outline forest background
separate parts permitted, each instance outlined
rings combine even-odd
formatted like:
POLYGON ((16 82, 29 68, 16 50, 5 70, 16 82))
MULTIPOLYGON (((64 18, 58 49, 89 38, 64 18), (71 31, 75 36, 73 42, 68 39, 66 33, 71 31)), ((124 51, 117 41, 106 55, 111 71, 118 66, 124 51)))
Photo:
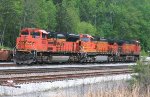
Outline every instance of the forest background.
POLYGON ((85 33, 90 34, 94 36, 98 36, 107 38, 116 39, 132 39, 139 40, 141 43, 142 48, 146 51, 150 50, 150 0, 0 0, 0 45, 5 46, 12 48, 16 45, 15 44, 16 38, 19 34, 20 29, 27 27, 29 27, 36 28, 36 27, 44 29, 48 31, 64 32, 73 33, 85 33))

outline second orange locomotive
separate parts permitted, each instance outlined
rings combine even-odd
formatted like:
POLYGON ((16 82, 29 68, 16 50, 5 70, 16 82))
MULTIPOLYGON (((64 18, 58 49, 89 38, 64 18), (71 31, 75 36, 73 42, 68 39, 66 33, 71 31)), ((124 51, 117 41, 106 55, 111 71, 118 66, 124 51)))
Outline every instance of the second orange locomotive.
POLYGON ((86 34, 79 34, 79 35, 63 33, 53 32, 46 32, 45 30, 34 28, 26 28, 22 29, 19 36, 16 41, 16 48, 14 52, 14 61, 18 64, 25 64, 38 63, 36 62, 43 63, 64 62, 98 62, 105 61, 110 62, 115 61, 113 62, 123 61, 121 62, 130 61, 135 61, 139 59, 140 49, 141 49, 138 41, 110 41, 106 39, 95 38, 90 35, 86 34))

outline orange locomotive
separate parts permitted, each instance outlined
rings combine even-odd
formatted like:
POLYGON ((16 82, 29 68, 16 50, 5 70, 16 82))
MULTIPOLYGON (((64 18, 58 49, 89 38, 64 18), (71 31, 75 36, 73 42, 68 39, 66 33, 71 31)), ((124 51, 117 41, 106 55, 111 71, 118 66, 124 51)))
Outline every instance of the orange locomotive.
POLYGON ((98 62, 105 61, 109 62, 112 61, 116 62, 121 61, 125 62, 126 61, 135 61, 139 59, 140 50, 140 46, 138 41, 132 41, 132 43, 122 42, 122 43, 115 41, 111 42, 105 39, 95 38, 87 34, 82 34, 78 35, 72 34, 53 32, 46 32, 45 30, 34 28, 25 28, 23 29, 22 29, 19 37, 17 38, 16 43, 16 48, 14 52, 14 61, 18 64, 25 64, 38 63, 36 62, 43 63, 64 62, 98 62))

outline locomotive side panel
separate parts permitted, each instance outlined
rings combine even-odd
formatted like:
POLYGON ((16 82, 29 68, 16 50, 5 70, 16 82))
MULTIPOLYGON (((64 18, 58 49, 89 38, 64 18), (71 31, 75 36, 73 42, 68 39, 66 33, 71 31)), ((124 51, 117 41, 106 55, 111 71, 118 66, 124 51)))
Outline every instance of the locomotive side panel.
POLYGON ((80 48, 80 52, 88 52, 86 53, 91 52, 96 52, 96 43, 92 42, 81 42, 80 45, 81 43, 80 48))
POLYGON ((62 42, 61 46, 61 50, 59 51, 64 52, 76 52, 77 50, 76 51, 77 46, 76 48, 77 44, 73 42, 62 42))
POLYGON ((132 44, 124 44, 122 47, 122 52, 125 54, 134 54, 135 48, 134 50, 134 45, 132 44))
POLYGON ((108 47, 108 52, 110 52, 112 54, 117 54, 118 52, 118 44, 116 43, 112 43, 114 44, 109 44, 108 47))
POLYGON ((97 52, 108 53, 108 45, 109 47, 108 42, 106 42, 98 41, 96 47, 97 52))

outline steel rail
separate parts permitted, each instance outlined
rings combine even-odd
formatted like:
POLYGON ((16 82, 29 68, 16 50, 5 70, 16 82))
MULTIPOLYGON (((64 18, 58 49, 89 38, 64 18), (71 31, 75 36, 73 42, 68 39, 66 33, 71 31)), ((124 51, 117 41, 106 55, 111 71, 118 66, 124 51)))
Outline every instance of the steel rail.
POLYGON ((24 64, 18 65, 12 62, 0 62, 0 67, 9 67, 13 66, 17 67, 24 66, 42 66, 55 65, 75 65, 73 64, 81 65, 94 64, 106 64, 119 63, 136 63, 134 62, 93 62, 91 63, 92 62, 78 63, 68 63, 70 62, 62 63, 57 62, 59 63, 50 63, 46 64, 48 63, 40 64, 34 64, 30 65, 28 64, 24 64))
POLYGON ((128 68, 128 66, 114 66, 116 67, 112 66, 98 66, 92 67, 93 66, 89 67, 70 67, 56 68, 37 68, 23 69, 8 69, 0 70, 0 75, 7 75, 18 74, 22 74, 37 73, 41 73, 56 72, 61 72, 74 71, 78 71, 93 70, 98 70, 111 69, 115 69, 128 68))
POLYGON ((16 84, 30 83, 41 82, 52 81, 61 80, 68 79, 83 78, 88 77, 101 76, 108 75, 121 74, 132 73, 134 72, 130 69, 114 69, 110 70, 106 70, 88 71, 72 72, 62 72, 58 74, 56 73, 57 74, 41 75, 30 76, 18 77, 14 77, 4 78, 0 78, 0 85, 6 85, 8 84, 9 86, 8 81, 8 80, 12 80, 13 82, 13 84, 18 85, 16 84))

